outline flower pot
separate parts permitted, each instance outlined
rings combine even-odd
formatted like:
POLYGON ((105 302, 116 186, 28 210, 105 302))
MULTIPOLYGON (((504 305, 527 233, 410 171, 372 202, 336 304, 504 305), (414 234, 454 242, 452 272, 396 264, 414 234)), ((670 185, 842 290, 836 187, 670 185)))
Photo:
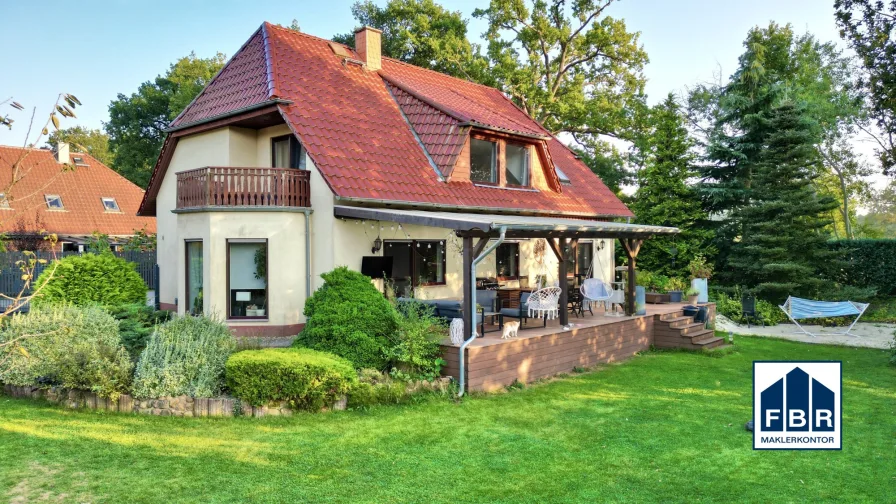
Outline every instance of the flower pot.
POLYGON ((263 317, 265 316, 265 309, 257 309, 256 312, 256 316, 263 317))
POLYGON ((699 291, 698 298, 698 302, 703 303, 708 302, 708 279, 704 278, 696 278, 692 280, 692 287, 699 291))
POLYGON ((683 291, 677 290, 673 290, 668 292, 669 297, 671 303, 678 303, 682 302, 683 296, 683 291))
POLYGON ((692 305, 696 305, 698 302, 699 295, 692 295, 690 296, 688 296, 688 304, 692 305))
POLYGON ((257 314, 258 310, 256 309, 246 309, 246 316, 251 317, 258 316, 257 314))
POLYGON ((658 293, 654 292, 645 293, 645 303, 656 304, 666 303, 670 302, 670 296, 667 294, 658 293))

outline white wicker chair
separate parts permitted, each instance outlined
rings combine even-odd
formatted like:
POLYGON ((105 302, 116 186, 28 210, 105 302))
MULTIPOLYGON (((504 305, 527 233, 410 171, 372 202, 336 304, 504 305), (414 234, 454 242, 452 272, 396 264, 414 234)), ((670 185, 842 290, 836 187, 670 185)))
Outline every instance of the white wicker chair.
POLYGON ((559 300, 561 292, 561 287, 546 287, 531 294, 527 300, 528 314, 530 318, 540 318, 553 319, 559 317, 559 300))

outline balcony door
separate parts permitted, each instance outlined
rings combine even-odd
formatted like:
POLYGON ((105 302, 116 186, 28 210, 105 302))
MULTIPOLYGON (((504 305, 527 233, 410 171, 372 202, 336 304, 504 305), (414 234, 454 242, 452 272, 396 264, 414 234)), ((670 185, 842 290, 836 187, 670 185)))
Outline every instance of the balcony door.
POLYGON ((304 150, 302 145, 297 139, 292 134, 271 138, 271 153, 272 167, 277 168, 282 168, 305 169, 305 159, 304 150))

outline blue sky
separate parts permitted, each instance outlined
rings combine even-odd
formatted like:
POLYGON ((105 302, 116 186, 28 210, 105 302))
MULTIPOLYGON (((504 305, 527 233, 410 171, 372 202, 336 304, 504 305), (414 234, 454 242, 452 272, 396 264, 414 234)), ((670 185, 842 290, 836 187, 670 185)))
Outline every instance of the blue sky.
MULTIPOLYGON (((193 51, 200 56, 209 56, 219 51, 230 56, 264 20, 288 25, 295 17, 305 32, 328 38, 338 32, 350 31, 355 24, 350 12, 351 0, 305 1, 266 0, 262 2, 171 0, 86 2, 31 0, 6 3, 0 8, 5 41, 0 52, 0 101, 11 96, 27 107, 38 106, 38 116, 46 114, 58 93, 65 91, 76 95, 84 104, 77 110, 78 120, 66 120, 65 126, 79 124, 98 129, 107 118, 108 103, 119 93, 133 93, 139 84, 164 72, 172 61, 193 51)), ((630 30, 641 32, 641 40, 651 60, 646 69, 650 101, 659 101, 667 92, 712 79, 715 72, 728 76, 735 67, 747 29, 757 25, 767 25, 770 20, 793 24, 797 32, 810 31, 823 40, 839 40, 834 21, 832 0, 757 0, 750 2, 695 0, 623 0, 608 9, 608 14, 625 19, 630 30)), ((471 22, 471 37, 476 38, 485 30, 482 22, 471 17, 474 8, 487 5, 487 1, 442 1, 445 6, 461 11, 471 22)), ((0 130, 0 144, 20 145, 24 140, 28 116, 18 111, 13 131, 0 130)))

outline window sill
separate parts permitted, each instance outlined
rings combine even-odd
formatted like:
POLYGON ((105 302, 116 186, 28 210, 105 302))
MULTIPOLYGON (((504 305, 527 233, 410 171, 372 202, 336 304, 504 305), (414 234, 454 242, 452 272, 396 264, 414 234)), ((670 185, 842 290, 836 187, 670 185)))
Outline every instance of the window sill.
POLYGON ((256 317, 233 317, 227 318, 225 322, 231 322, 252 321, 263 321, 267 322, 270 319, 266 316, 260 316, 256 317))
POLYGON ((474 187, 495 189, 516 191, 537 193, 540 190, 524 186, 503 186, 481 183, 473 182, 474 187))

